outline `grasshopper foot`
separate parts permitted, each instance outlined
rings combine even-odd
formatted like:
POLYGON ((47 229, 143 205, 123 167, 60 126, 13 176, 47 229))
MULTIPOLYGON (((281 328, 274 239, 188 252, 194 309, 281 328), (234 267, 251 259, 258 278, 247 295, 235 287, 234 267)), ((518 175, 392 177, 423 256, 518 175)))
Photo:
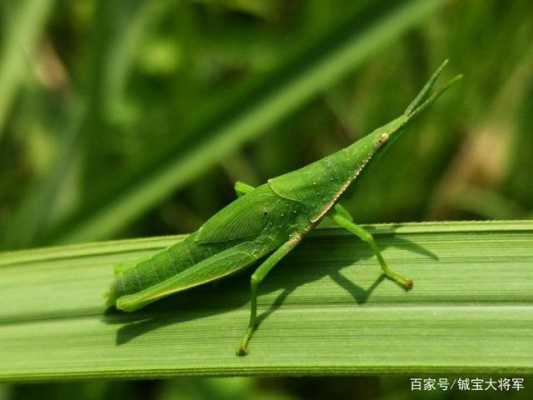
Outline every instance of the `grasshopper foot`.
POLYGON ((254 327, 249 327, 245 335, 242 340, 239 348, 236 353, 237 356, 244 356, 248 354, 248 349, 247 351, 248 343, 253 333, 254 329, 254 327))
POLYGON ((411 290, 412 289, 414 284, 412 279, 406 278, 399 274, 389 270, 388 273, 385 273, 385 276, 395 282, 402 287, 407 291, 411 290))
POLYGON ((242 357, 242 356, 246 356, 247 354, 247 349, 243 348, 242 345, 241 345, 238 350, 237 349, 236 355, 242 357))

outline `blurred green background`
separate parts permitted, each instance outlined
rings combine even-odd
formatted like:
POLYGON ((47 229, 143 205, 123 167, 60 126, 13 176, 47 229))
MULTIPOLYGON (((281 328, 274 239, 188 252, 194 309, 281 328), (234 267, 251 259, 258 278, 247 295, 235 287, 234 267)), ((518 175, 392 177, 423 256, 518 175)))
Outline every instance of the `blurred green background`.
MULTIPOLYGON (((343 201, 359 223, 459 219, 512 219, 533 217, 533 3, 526 0, 413 1, 339 0, 107 0, 7 0, 0 2, 0 249, 7 250, 74 242, 190 232, 235 197, 232 184, 238 179, 254 185, 340 149, 401 113, 437 65, 449 57, 448 75, 464 73, 464 81, 444 95, 379 161, 372 164, 343 201)), ((171 381, 0 386, 0 399, 51 398, 208 399, 243 398, 275 399, 352 398, 397 398, 409 396, 408 378, 238 379, 183 379, 171 381)), ((431 398, 454 398, 461 393, 437 393, 431 398)))

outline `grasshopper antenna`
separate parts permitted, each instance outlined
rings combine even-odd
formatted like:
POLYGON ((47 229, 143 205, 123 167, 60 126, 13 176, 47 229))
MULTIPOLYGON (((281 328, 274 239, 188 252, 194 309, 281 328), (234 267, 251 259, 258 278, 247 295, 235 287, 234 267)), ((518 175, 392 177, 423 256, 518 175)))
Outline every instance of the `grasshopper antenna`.
POLYGON ((404 114, 410 118, 412 118, 436 100, 450 87, 458 81, 462 79, 463 75, 461 74, 457 75, 436 91, 432 93, 431 92, 436 82, 449 61, 447 58, 443 62, 434 73, 415 98, 408 106, 404 112, 404 114))

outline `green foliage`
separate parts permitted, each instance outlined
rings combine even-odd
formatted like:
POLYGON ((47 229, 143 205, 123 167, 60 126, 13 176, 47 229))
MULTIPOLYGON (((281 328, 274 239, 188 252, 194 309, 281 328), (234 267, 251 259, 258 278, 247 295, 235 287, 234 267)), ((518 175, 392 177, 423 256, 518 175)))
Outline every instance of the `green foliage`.
POLYGON ((2 22, 3 33, 7 38, 3 40, 0 52, 2 56, 0 67, 0 140, 4 131, 5 123, 11 107, 20 85, 23 83, 28 66, 28 56, 34 49, 53 4, 53 0, 25 0, 20 4, 14 3, 10 6, 4 6, 7 12, 3 15, 2 22))
MULTIPOLYGON (((0 248, 27 248, 42 244, 105 237, 131 237, 192 232, 213 213, 234 199, 233 182, 238 179, 255 185, 338 150, 400 113, 441 59, 450 58, 450 74, 465 73, 464 83, 446 96, 361 177, 359 185, 342 201, 359 222, 394 222, 449 219, 529 218, 533 216, 532 156, 533 59, 531 49, 533 4, 529 1, 484 1, 222 0, 173 1, 105 0, 66 1, 0 1, 0 248)), ((25 266, 2 269, 3 278, 10 271, 11 286, 0 283, 3 295, 19 292, 23 298, 0 307, 12 317, 45 316, 41 323, 68 322, 71 315, 99 327, 100 292, 107 283, 109 268, 99 268, 83 255, 72 275, 61 264, 53 274, 55 261, 36 255, 42 274, 32 267, 27 279, 25 266), (40 300, 40 309, 27 307, 33 293, 40 300)), ((52 386, 0 386, 0 399, 43 397, 116 398, 118 392, 132 400, 145 386, 88 383, 61 388, 52 386)), ((304 382, 296 391, 306 398, 338 390, 339 398, 379 394, 398 399, 375 379, 304 382)), ((456 252, 459 275, 433 276, 421 286, 420 279, 412 294, 432 305, 450 291, 463 289, 473 262, 474 274, 485 254, 464 264, 456 252)), ((500 286, 486 291, 526 307, 530 303, 522 273, 508 279, 506 266, 517 258, 495 259, 486 260, 500 286)), ((164 352, 175 347, 178 324, 129 343, 138 352, 152 336, 166 344, 164 352)), ((404 295, 384 281, 375 292, 377 311, 393 306, 378 301, 385 292, 394 303, 404 295)), ((185 380, 169 390, 206 396, 201 383, 185 380)), ((231 328, 236 338, 241 334, 246 312, 233 310, 231 328)), ((473 296, 488 283, 480 273, 471 284, 473 296)), ((25 326, 15 321, 0 325, 0 335, 25 326)), ((284 321, 286 309, 265 319, 265 324, 284 321)), ((508 241, 491 242, 505 257, 508 241)), ((384 386, 405 390, 404 378, 384 386)), ((437 353, 449 347, 449 341, 434 342, 437 353)), ((62 350, 66 351, 74 339, 65 333, 62 350)), ((472 361, 484 356, 474 352, 483 342, 470 348, 472 361)), ((212 304, 226 304, 227 289, 212 304)), ((372 262, 367 283, 378 273, 372 262)), ((284 277, 296 285, 303 275, 284 277)), ((263 339, 258 333, 251 355, 263 339)), ((87 337, 95 343, 113 338, 87 337)), ((484 334, 496 333, 499 328, 487 327, 484 334)), ((263 307, 275 298, 265 294, 263 307)), ((477 245, 492 236, 479 235, 477 245)), ((244 280, 238 292, 244 301, 244 280)), ((354 282, 365 284, 357 272, 354 282)), ((228 339, 224 352, 235 344, 228 339)))
POLYGON ((533 275, 532 264, 533 223, 525 221, 510 222, 442 223, 370 226, 390 265, 415 279, 415 288, 408 293, 380 276, 379 266, 366 244, 339 230, 320 230, 303 242, 272 274, 262 287, 259 299, 261 325, 254 335, 247 358, 235 357, 235 351, 248 321, 249 278, 248 274, 170 297, 135 313, 105 312, 102 294, 111 282, 113 265, 120 261, 143 257, 175 241, 176 237, 110 242, 4 253, 0 258, 0 288, 4 301, 0 311, 0 349, 3 361, 0 366, 0 380, 30 380, 107 377, 159 377, 175 375, 285 375, 399 373, 525 374, 533 372, 530 353, 532 318, 528 305, 533 299, 533 275))
POLYGON ((287 5, 279 1, 265 3, 230 1, 181 2, 177 8, 172 1, 142 2, 117 0, 58 4, 51 15, 53 1, 3 6, 4 33, 0 80, 2 125, 0 219, 2 248, 30 247, 37 244, 156 233, 189 232, 233 198, 231 183, 238 178, 256 184, 321 157, 345 145, 398 114, 435 65, 444 58, 452 58, 452 70, 466 73, 465 86, 438 105, 440 111, 420 122, 366 174, 346 204, 358 221, 394 221, 457 217, 525 217, 533 207, 523 182, 529 156, 528 113, 523 111, 531 96, 531 52, 526 51, 533 28, 531 23, 515 23, 530 12, 530 2, 518 1, 502 10, 498 2, 459 2, 442 9, 439 1, 360 2, 340 1, 334 5, 317 0, 287 5), (475 166, 498 177, 456 176, 451 171, 473 169, 472 157, 456 160, 457 148, 479 154, 479 143, 474 139, 487 130, 502 132, 503 142, 496 139, 493 146, 517 155, 475 166), (459 191, 449 190, 449 181, 464 188, 459 191), (503 54, 515 55, 502 66, 503 54), (482 38, 472 47, 472 37, 482 38), (482 63, 467 60, 487 59, 482 63))

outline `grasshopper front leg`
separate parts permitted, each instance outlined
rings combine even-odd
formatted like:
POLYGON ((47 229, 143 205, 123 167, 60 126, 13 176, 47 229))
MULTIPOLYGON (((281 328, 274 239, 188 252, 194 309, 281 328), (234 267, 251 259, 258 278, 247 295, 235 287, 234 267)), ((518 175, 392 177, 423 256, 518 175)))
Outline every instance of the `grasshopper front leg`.
POLYGON ((237 352, 237 355, 242 356, 247 354, 247 345, 256 327, 257 307, 257 291, 260 284, 266 276, 280 260, 284 258, 302 239, 302 235, 294 235, 266 259, 255 271, 251 277, 251 302, 250 300, 251 307, 249 324, 240 346, 237 352))
POLYGON ((343 228, 354 234, 362 240, 367 242, 378 259, 385 276, 402 286, 407 290, 413 289, 413 281, 392 270, 387 264, 382 256, 380 251, 371 233, 360 226, 354 223, 352 218, 348 211, 338 203, 333 209, 329 217, 336 223, 343 228))
POLYGON ((240 197, 254 190, 256 188, 252 186, 247 184, 240 181, 237 181, 234 186, 235 194, 236 192, 237 197, 240 197))

